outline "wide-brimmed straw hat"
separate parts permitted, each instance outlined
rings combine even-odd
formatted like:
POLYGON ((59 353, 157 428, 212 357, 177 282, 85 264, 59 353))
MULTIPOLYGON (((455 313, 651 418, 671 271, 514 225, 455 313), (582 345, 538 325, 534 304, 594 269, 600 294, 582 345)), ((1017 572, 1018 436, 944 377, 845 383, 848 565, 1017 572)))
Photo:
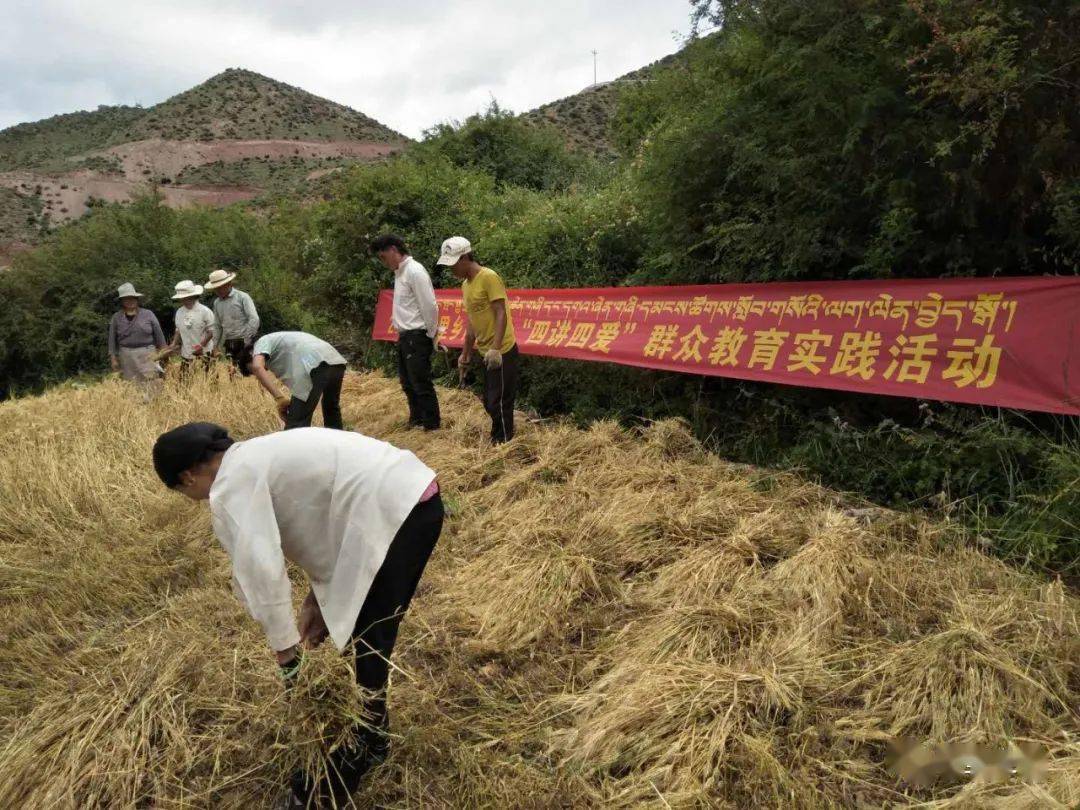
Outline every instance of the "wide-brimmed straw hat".
POLYGON ((136 298, 140 298, 144 297, 143 294, 136 292, 133 284, 129 282, 125 282, 117 290, 117 298, 120 299, 132 297, 136 298))
POLYGON ((212 271, 206 284, 204 289, 213 290, 231 282, 236 278, 236 273, 229 273, 228 271, 219 269, 212 271))
POLYGON ((173 300, 180 300, 199 297, 204 291, 203 287, 195 284, 190 280, 185 280, 175 285, 175 293, 172 297, 173 300))

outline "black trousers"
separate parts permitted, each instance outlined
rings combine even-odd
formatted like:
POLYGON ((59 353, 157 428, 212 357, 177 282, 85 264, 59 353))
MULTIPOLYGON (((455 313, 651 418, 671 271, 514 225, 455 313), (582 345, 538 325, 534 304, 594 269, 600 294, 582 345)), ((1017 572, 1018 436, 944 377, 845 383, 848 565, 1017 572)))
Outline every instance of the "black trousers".
POLYGON ((483 398, 485 409, 492 419, 491 440, 496 444, 508 441, 514 437, 514 406, 520 380, 520 354, 516 344, 510 350, 502 355, 502 364, 500 368, 489 369, 484 364, 484 394, 483 398))
POLYGON ((432 357, 434 349, 434 341, 422 330, 412 330, 400 333, 398 343, 398 363, 399 379, 408 403, 410 424, 432 429, 440 428, 440 413, 438 401, 432 377, 432 357))
POLYGON ((321 400, 325 428, 344 430, 340 405, 340 396, 346 367, 342 365, 330 365, 323 363, 311 372, 312 387, 306 401, 292 397, 285 419, 285 430, 310 426, 316 407, 321 400))
POLYGON ((187 378, 197 371, 206 372, 211 368, 213 360, 208 353, 190 358, 181 358, 180 364, 181 376, 187 378))
POLYGON ((254 339, 249 341, 241 338, 242 339, 224 339, 222 342, 222 348, 229 359, 237 368, 244 369, 253 360, 252 350, 254 343, 254 339))
POLYGON ((441 532, 444 516, 444 507, 440 496, 436 495, 430 500, 415 507, 395 535, 383 563, 375 577, 357 619, 353 634, 357 683, 375 694, 365 705, 370 723, 357 726, 354 733, 354 744, 340 747, 331 753, 327 764, 328 780, 314 787, 300 773, 293 777, 293 791, 302 800, 313 798, 326 806, 331 796, 340 808, 357 787, 367 771, 386 757, 389 744, 387 733, 389 726, 386 693, 389 674, 389 661, 395 645, 401 621, 409 605, 441 532))

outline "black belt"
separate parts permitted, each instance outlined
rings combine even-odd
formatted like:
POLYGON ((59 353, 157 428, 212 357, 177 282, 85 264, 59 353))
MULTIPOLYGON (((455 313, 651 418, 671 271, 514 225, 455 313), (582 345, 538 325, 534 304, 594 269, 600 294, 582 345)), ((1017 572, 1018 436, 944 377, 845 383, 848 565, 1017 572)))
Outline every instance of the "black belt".
POLYGON ((422 335, 427 337, 427 333, 425 329, 413 329, 411 330, 404 330, 399 332, 399 336, 418 335, 422 335))

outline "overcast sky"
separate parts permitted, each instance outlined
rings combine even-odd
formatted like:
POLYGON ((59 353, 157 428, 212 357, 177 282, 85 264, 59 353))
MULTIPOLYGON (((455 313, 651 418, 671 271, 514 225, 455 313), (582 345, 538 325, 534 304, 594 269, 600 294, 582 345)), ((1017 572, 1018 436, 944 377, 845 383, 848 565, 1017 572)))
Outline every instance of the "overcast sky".
POLYGON ((492 97, 517 113, 577 92, 593 82, 592 48, 598 50, 599 79, 609 80, 679 49, 689 28, 689 0, 324 0, 297 2, 285 0, 0 0, 0 127, 105 104, 155 104, 229 67, 244 67, 355 108, 414 138, 437 121, 460 119, 486 106, 492 97))

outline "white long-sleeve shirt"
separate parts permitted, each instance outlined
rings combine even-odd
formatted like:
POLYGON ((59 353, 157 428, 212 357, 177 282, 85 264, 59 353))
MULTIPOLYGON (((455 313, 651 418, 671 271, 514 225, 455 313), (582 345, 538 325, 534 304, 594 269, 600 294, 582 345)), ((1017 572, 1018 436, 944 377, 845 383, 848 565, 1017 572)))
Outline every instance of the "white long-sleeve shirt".
POLYGON ((429 337, 434 338, 439 324, 438 306, 430 276, 422 265, 410 256, 405 256, 395 273, 392 314, 392 326, 399 332, 418 329, 424 329, 429 337))
POLYGON ((340 651, 348 644, 360 610, 394 536, 436 475, 412 453, 358 433, 319 428, 303 428, 271 434, 232 445, 224 456, 209 496, 213 530, 232 561, 234 591, 264 630, 272 649, 280 651, 300 642, 285 560, 293 562, 306 572, 332 639, 340 651))

